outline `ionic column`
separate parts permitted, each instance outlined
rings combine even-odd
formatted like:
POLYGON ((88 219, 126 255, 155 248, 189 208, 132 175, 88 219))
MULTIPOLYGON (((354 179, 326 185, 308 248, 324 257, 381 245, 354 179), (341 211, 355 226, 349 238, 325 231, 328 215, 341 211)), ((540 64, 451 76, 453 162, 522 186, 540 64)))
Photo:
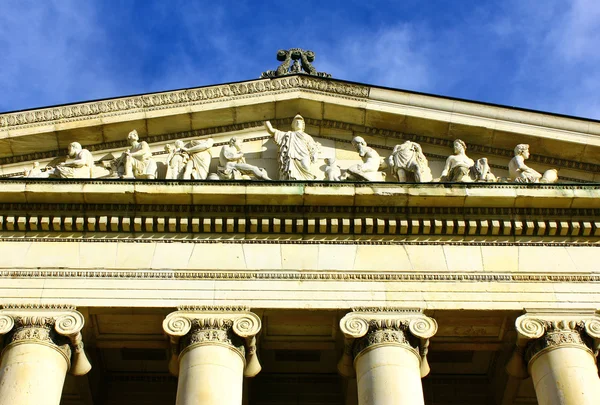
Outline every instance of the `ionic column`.
POLYGON ((243 377, 254 377, 261 369, 256 353, 256 335, 261 329, 260 317, 243 307, 180 307, 178 311, 169 314, 163 322, 163 329, 171 339, 172 355, 169 367, 172 373, 179 376, 176 405, 242 405, 243 377))
POLYGON ((350 377, 356 375, 359 405, 424 405, 423 391, 420 379, 430 373, 426 357, 429 340, 437 331, 437 324, 435 320, 415 311, 371 309, 358 309, 346 315, 340 322, 341 329, 345 336, 345 347, 344 354, 338 365, 338 370, 343 376, 350 377))
POLYGON ((76 375, 84 375, 90 370, 91 366, 83 350, 83 344, 80 332, 84 325, 84 317, 72 306, 48 306, 44 307, 26 306, 4 306, 0 313, 0 335, 4 335, 4 347, 2 351, 0 367, 0 405, 59 405, 64 382, 67 372, 76 375))
POLYGON ((507 370, 510 375, 523 378, 530 374, 532 379, 539 405, 592 405, 598 403, 600 396, 600 381, 596 362, 596 358, 600 344, 600 316, 593 314, 588 315, 554 312, 539 312, 522 315, 516 321, 516 329, 518 334, 516 351, 507 366, 507 370))

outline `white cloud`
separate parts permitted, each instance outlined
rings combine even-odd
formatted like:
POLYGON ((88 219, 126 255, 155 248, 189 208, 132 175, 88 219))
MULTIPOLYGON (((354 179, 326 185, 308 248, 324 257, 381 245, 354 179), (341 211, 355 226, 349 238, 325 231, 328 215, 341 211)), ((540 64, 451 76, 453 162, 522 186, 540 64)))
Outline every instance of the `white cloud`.
POLYGON ((434 88, 435 80, 430 63, 430 49, 427 43, 418 38, 426 33, 423 28, 418 28, 411 24, 400 23, 396 25, 370 31, 362 30, 349 33, 341 36, 339 42, 333 43, 320 43, 321 55, 317 54, 315 65, 319 71, 324 71, 332 74, 334 78, 365 82, 382 86, 428 91, 434 88))
POLYGON ((30 1, 15 1, 3 2, 0 18, 0 46, 3 66, 0 70, 0 88, 4 89, 0 103, 0 110, 4 111, 67 102, 113 95, 118 92, 117 80, 109 77, 104 72, 102 51, 106 38, 105 34, 96 23, 95 9, 87 2, 64 0, 45 0, 44 2, 30 1))

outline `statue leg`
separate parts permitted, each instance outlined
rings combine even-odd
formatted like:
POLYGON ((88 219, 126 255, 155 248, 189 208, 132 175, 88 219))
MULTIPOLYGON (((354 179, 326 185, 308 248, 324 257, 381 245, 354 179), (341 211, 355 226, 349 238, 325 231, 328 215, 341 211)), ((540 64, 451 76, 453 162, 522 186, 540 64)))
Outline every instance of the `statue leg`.
POLYGON ((396 172, 396 176, 398 180, 398 182, 405 182, 407 181, 407 177, 406 172, 404 169, 400 168, 398 168, 396 172))
POLYGON ((185 180, 189 180, 191 179, 191 175, 193 168, 193 163, 191 160, 186 163, 186 164, 184 173, 182 177, 185 180))
POLYGON ((134 178, 132 165, 131 156, 127 155, 125 156, 124 167, 125 171, 123 175, 124 178, 134 178))

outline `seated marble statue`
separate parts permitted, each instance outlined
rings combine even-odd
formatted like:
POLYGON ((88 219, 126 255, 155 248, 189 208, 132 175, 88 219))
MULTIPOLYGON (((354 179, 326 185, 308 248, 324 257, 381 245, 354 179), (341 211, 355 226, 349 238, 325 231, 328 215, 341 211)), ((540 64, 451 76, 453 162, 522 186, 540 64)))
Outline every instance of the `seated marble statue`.
POLYGON ((470 170, 470 175, 473 180, 477 182, 493 182, 498 181, 496 177, 491 171, 486 157, 477 160, 470 170))
POLYGON ((514 149, 514 156, 509 163, 508 167, 510 179, 518 183, 554 183, 558 181, 557 169, 548 169, 543 175, 525 164, 525 160, 530 157, 529 146, 528 144, 519 144, 514 149))
POLYGON ((92 155, 88 150, 83 148, 78 142, 73 142, 69 145, 68 154, 68 160, 59 164, 52 169, 46 171, 47 177, 54 178, 92 178, 92 173, 94 162, 92 155))
POLYGON ((454 154, 448 157, 444 168, 441 175, 440 181, 447 182, 472 182, 473 180, 470 175, 471 168, 475 165, 474 161, 466 155, 466 145, 461 139, 456 139, 453 144, 454 148, 454 154))
POLYGON ((403 143, 395 146, 392 153, 388 159, 388 164, 391 168, 392 172, 399 182, 406 182, 408 179, 407 173, 412 174, 415 182, 429 182, 433 180, 430 168, 429 168, 427 159, 423 153, 420 145, 411 141, 406 141, 403 143))
POLYGON ((181 179, 183 176, 185 168, 188 159, 188 155, 181 148, 185 146, 182 140, 176 140, 174 145, 170 144, 165 145, 165 150, 168 154, 165 162, 167 169, 165 177, 167 179, 181 179))
POLYGON ((234 137, 229 140, 228 144, 223 146, 220 151, 218 173, 219 179, 226 180, 249 180, 254 179, 271 180, 268 175, 265 169, 246 163, 240 144, 235 137, 234 137))
POLYGON ((324 170, 325 175, 325 179, 329 181, 340 181, 342 176, 341 169, 337 163, 335 158, 333 157, 331 158, 326 158, 324 159, 326 166, 324 170))
POLYGON ((180 148, 181 151, 186 152, 189 157, 189 159, 186 164, 182 178, 187 180, 191 179, 202 180, 206 180, 208 176, 212 155, 211 149, 214 143, 213 139, 209 138, 208 139, 196 140, 192 140, 180 148))
POLYGON ((308 134, 304 132, 305 128, 305 122, 303 117, 298 114, 293 118, 291 126, 292 131, 282 131, 275 129, 268 120, 264 123, 268 133, 272 135, 274 141, 279 147, 278 161, 279 165, 279 180, 313 180, 317 177, 311 172, 311 164, 316 162, 321 145, 317 142, 308 134))
POLYGON ((130 144, 131 148, 125 151, 117 160, 116 165, 118 168, 122 178, 151 179, 156 178, 157 166, 152 156, 148 143, 144 141, 139 142, 139 136, 136 130, 132 130, 128 135, 127 139, 130 144))
POLYGON ((366 141, 360 136, 353 137, 352 143, 362 159, 363 163, 353 165, 348 168, 341 180, 352 179, 362 181, 385 181, 385 173, 378 171, 383 161, 377 151, 367 145, 366 141))

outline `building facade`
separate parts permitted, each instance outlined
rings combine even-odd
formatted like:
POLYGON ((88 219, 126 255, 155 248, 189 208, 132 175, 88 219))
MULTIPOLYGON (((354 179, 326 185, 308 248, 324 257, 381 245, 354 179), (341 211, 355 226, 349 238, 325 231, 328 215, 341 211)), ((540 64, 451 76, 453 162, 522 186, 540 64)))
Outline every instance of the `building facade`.
POLYGON ((0 372, 0 403, 57 405, 186 404, 360 404, 499 404, 597 404, 600 398, 596 357, 600 341, 600 243, 600 122, 334 80, 307 67, 265 73, 263 79, 0 114, 0 331, 4 342, 0 372))

